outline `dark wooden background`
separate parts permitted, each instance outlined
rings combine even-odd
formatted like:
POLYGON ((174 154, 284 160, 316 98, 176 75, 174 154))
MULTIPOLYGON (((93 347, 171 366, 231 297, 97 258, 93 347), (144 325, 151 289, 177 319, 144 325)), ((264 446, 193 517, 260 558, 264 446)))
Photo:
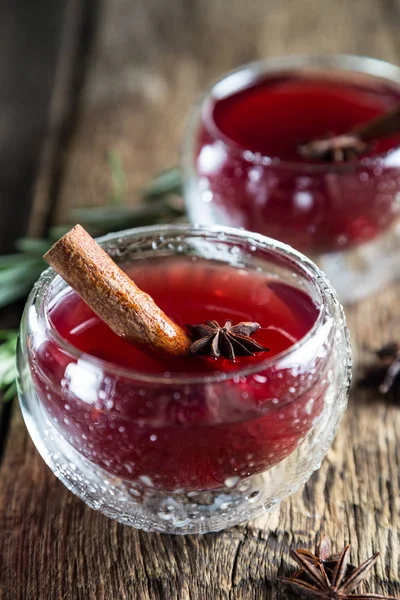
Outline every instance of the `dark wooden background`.
MULTIPOLYGON (((252 59, 295 53, 362 53, 400 64, 400 2, 396 0, 172 0, 120 0, 53 2, 40 3, 42 15, 37 14, 39 3, 15 0, 12 27, 2 19, 6 4, 0 2, 0 39, 0 48, 12 48, 18 72, 0 71, 0 239, 3 244, 24 228, 32 198, 30 232, 39 233, 47 221, 62 222, 71 207, 106 203, 111 188, 106 155, 111 148, 119 151, 128 174, 129 197, 135 202, 135 189, 153 173, 178 161, 186 114, 200 92, 224 71, 252 59), (22 27, 31 41, 38 30, 38 54, 15 48, 15 31, 22 27), (21 105, 13 97, 25 98, 21 105), (54 24, 46 29, 47 18, 54 24), (32 94, 32 107, 26 100, 32 94)), ((44 464, 29 439, 16 402, 0 416, 0 431, 5 443, 0 470, 0 600, 182 600, 288 598, 289 594, 277 583, 277 576, 289 573, 293 567, 287 550, 300 543, 313 548, 323 531, 331 536, 338 551, 346 541, 352 544, 352 562, 362 561, 380 548, 382 555, 371 579, 369 590, 400 595, 400 475, 400 408, 371 393, 354 390, 339 435, 322 466, 305 487, 260 521, 213 535, 180 537, 148 534, 124 527, 90 510, 61 485, 44 464)), ((375 346, 400 333, 399 284, 347 310, 357 365, 368 357, 365 346, 375 346)), ((2 314, 2 321, 12 325, 11 313, 2 314)))

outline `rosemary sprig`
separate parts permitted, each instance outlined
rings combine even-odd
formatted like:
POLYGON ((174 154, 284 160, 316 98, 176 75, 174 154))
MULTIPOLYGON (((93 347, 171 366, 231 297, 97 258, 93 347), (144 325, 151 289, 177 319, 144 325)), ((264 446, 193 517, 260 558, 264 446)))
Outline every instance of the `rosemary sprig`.
POLYGON ((21 238, 15 243, 16 254, 0 256, 0 309, 11 303, 27 296, 33 284, 47 266, 42 257, 52 244, 71 228, 78 221, 94 236, 98 236, 122 229, 166 222, 174 222, 184 217, 183 201, 179 196, 181 192, 181 181, 179 169, 174 168, 164 172, 157 176, 139 191, 140 203, 130 206, 126 204, 126 179, 118 153, 114 151, 108 156, 111 173, 112 191, 109 204, 103 207, 85 208, 72 210, 69 219, 69 223, 51 229, 47 238, 21 238))
POLYGON ((0 391, 4 402, 10 401, 16 394, 16 377, 17 373, 16 360, 15 352, 16 354, 17 335, 17 331, 6 331, 0 330, 0 391))
POLYGON ((120 155, 116 150, 110 150, 107 155, 108 162, 111 174, 112 184, 112 192, 110 200, 110 204, 120 204, 125 201, 127 184, 126 176, 120 155))
MULTIPOLYGON (((15 247, 17 253, 0 257, 0 309, 27 296, 33 284, 47 266, 42 257, 52 244, 71 228, 69 227, 79 221, 93 236, 98 236, 122 229, 166 222, 174 222, 185 218, 182 197, 181 174, 179 168, 172 168, 159 174, 139 191, 140 203, 131 206, 127 205, 126 190, 126 176, 119 154, 113 149, 107 155, 111 179, 111 193, 108 205, 100 207, 76 209, 71 211, 68 224, 55 227, 50 230, 46 238, 21 238, 16 241, 15 247)), ((0 392, 4 400, 10 400, 16 393, 15 381, 16 373, 15 355, 17 331, 0 331, 0 392)))
POLYGON ((175 195, 182 196, 182 177, 180 167, 174 167, 160 173, 142 188, 141 192, 144 198, 150 200, 171 195, 175 195))

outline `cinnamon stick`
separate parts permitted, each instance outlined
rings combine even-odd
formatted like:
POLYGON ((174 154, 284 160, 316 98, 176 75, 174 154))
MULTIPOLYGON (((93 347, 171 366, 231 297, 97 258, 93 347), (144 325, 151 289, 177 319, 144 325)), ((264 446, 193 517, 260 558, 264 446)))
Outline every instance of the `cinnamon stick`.
POLYGON ((357 136, 364 142, 368 142, 385 138, 396 134, 400 132, 400 105, 398 105, 392 109, 367 122, 365 122, 353 128, 350 133, 357 136))
POLYGON ((188 355, 191 341, 187 333, 167 316, 155 303, 149 295, 138 288, 134 282, 124 273, 108 255, 80 225, 76 225, 54 245, 43 257, 81 297, 104 322, 119 336, 126 339, 150 354, 161 354, 178 357, 188 355))

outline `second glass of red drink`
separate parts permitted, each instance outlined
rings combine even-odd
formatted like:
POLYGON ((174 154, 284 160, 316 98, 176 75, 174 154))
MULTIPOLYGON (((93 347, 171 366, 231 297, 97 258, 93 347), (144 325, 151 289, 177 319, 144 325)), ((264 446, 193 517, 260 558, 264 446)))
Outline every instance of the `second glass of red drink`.
POLYGON ((185 191, 189 216, 194 223, 230 225, 261 233, 288 243, 314 259, 325 270, 343 302, 354 301, 380 288, 400 273, 399 215, 400 211, 400 133, 372 142, 361 156, 352 156, 350 161, 338 162, 304 158, 299 151, 302 143, 348 132, 361 123, 367 122, 400 104, 400 69, 390 64, 368 58, 345 56, 314 58, 305 56, 275 59, 249 64, 227 75, 208 91, 191 117, 184 150, 185 191))

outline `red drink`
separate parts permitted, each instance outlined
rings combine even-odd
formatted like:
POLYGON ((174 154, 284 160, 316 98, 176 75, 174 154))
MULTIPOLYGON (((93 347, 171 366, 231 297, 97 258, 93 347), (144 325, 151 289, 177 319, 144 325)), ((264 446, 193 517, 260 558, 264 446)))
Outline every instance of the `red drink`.
POLYGON ((48 315, 57 334, 77 349, 94 357, 92 371, 86 367, 81 377, 79 360, 55 339, 46 341, 31 352, 30 363, 37 391, 49 417, 66 439, 87 458, 112 474, 159 489, 211 489, 260 472, 279 462, 294 450, 311 428, 322 407, 327 384, 326 373, 329 365, 325 361, 321 371, 308 365, 310 357, 306 356, 295 374, 291 368, 282 369, 268 359, 287 350, 310 331, 318 316, 319 309, 307 294, 299 289, 256 272, 189 257, 137 261, 129 272, 139 287, 150 294, 161 308, 180 325, 201 323, 214 318, 222 324, 229 319, 236 323, 243 320, 258 321, 262 327, 253 337, 271 350, 253 357, 240 357, 234 362, 195 357, 167 363, 151 358, 117 336, 70 290, 57 297, 48 315))
POLYGON ((229 76, 212 90, 203 104, 194 135, 194 169, 197 179, 194 192, 190 187, 188 206, 193 222, 232 225, 261 233, 286 242, 308 253, 321 253, 346 249, 373 239, 391 226, 399 211, 400 173, 400 135, 375 143, 367 155, 343 166, 302 160, 297 151, 297 145, 302 142, 349 131, 352 127, 383 113, 400 102, 400 87, 387 80, 357 72, 321 69, 294 69, 250 75, 245 70, 229 76))
POLYGON ((103 247, 179 325, 200 323, 206 320, 231 321, 255 320, 262 326, 253 337, 271 350, 253 357, 238 358, 236 363, 201 357, 163 362, 150 358, 114 335, 52 270, 44 272, 32 291, 22 318, 18 349, 19 391, 22 411, 35 445, 55 474, 88 505, 121 522, 150 531, 173 533, 203 533, 222 529, 258 517, 305 482, 321 462, 331 444, 346 406, 351 370, 351 356, 344 314, 334 291, 324 274, 308 259, 287 246, 245 231, 181 225, 143 228, 113 234, 102 240, 103 247))

